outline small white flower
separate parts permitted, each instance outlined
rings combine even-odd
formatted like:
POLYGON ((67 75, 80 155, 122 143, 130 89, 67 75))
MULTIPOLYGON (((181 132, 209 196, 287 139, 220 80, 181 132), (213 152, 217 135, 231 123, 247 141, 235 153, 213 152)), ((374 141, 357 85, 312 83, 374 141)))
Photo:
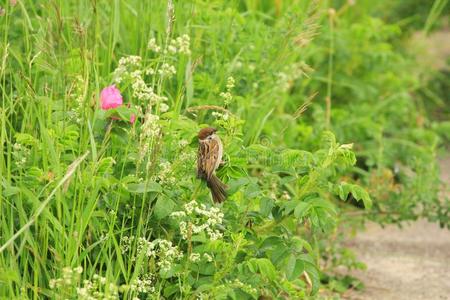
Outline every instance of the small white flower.
POLYGON ((200 261, 201 258, 199 253, 191 253, 190 257, 189 258, 190 261, 195 263, 196 262, 200 261))
POLYGON ((168 50, 170 53, 174 53, 173 54, 177 52, 177 48, 175 46, 171 45, 168 46, 168 50))
POLYGON ((49 282, 49 285, 50 289, 54 289, 56 286, 57 281, 55 279, 51 279, 49 282))
POLYGON ((186 215, 184 211, 175 211, 177 212, 173 212, 169 215, 172 217, 178 218, 179 217, 185 217, 186 215))
POLYGON ((287 191, 283 191, 283 195, 280 197, 285 200, 290 200, 291 198, 291 197, 287 191))
POLYGON ((197 205, 196 201, 194 200, 192 200, 192 201, 184 205, 185 210, 188 215, 192 214, 193 211, 197 205))
POLYGON ((160 106, 160 111, 163 113, 168 111, 169 110, 169 106, 165 103, 161 103, 160 106))
POLYGON ((228 76, 227 82, 227 86, 226 84, 227 90, 230 90, 234 88, 235 86, 235 81, 233 77, 231 75, 229 78, 228 76))
POLYGON ((220 98, 221 96, 224 100, 224 103, 228 105, 229 104, 231 103, 232 99, 232 94, 228 91, 226 92, 221 92, 220 94, 220 98))
POLYGON ((190 49, 190 37, 186 34, 185 34, 175 40, 178 47, 178 51, 183 54, 189 55, 191 53, 189 47, 190 49))
POLYGON ((164 63, 158 71, 158 72, 161 76, 168 77, 169 77, 176 74, 176 70, 175 67, 166 63, 164 63))
POLYGON ((155 53, 159 53, 161 49, 161 47, 157 45, 156 39, 155 38, 151 38, 148 43, 147 46, 148 49, 154 51, 155 53))
POLYGON ((206 261, 211 262, 213 261, 213 257, 207 253, 204 253, 203 255, 206 260, 206 261))

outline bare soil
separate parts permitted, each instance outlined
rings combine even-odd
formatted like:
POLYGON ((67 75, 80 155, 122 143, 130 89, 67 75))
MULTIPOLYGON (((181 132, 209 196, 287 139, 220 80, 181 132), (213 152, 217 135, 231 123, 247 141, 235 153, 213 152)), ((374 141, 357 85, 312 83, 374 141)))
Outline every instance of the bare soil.
MULTIPOLYGON (((360 300, 419 300, 450 299, 450 230, 442 229, 436 224, 421 220, 410 224, 403 224, 403 229, 395 225, 390 225, 383 228, 376 224, 369 224, 366 231, 358 234, 355 239, 348 242, 348 246, 356 253, 358 258, 367 265, 367 271, 354 271, 350 274, 361 280, 365 285, 365 291, 351 291, 343 295, 343 299, 360 300)), ((442 178, 446 183, 450 183, 450 157, 439 160, 442 171, 442 178)))

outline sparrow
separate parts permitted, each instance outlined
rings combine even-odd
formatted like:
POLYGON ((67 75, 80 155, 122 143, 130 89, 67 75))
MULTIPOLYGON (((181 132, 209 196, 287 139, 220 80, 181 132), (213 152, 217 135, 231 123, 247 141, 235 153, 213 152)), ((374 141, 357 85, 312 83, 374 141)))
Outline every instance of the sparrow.
POLYGON ((216 128, 207 127, 200 130, 198 136, 199 143, 197 161, 197 177, 206 181, 207 185, 211 192, 214 203, 221 203, 227 198, 226 190, 227 186, 215 175, 215 171, 219 166, 221 164, 223 152, 223 145, 220 138, 216 133, 216 128))

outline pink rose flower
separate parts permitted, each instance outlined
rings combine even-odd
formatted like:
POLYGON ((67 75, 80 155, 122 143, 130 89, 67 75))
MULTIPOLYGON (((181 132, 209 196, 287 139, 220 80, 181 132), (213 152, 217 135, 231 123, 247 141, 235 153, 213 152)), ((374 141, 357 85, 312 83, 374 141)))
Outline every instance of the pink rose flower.
POLYGON ((114 86, 116 85, 112 85, 105 88, 101 91, 100 96, 101 107, 104 111, 105 110, 113 109, 122 105, 123 104, 122 95, 121 95, 119 90, 114 86))
POLYGON ((132 114, 130 118, 130 123, 133 124, 134 124, 135 120, 136 122, 136 118, 135 114, 132 114))

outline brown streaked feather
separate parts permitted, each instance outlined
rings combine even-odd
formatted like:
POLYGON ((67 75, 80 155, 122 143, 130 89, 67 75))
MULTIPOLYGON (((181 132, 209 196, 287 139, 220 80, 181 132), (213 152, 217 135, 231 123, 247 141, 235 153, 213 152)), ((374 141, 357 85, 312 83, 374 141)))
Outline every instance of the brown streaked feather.
POLYGON ((207 179, 211 178, 211 177, 214 172, 216 167, 219 154, 219 145, 217 141, 213 140, 209 140, 205 141, 201 140, 199 143, 199 147, 197 165, 197 173, 199 177, 207 179))

